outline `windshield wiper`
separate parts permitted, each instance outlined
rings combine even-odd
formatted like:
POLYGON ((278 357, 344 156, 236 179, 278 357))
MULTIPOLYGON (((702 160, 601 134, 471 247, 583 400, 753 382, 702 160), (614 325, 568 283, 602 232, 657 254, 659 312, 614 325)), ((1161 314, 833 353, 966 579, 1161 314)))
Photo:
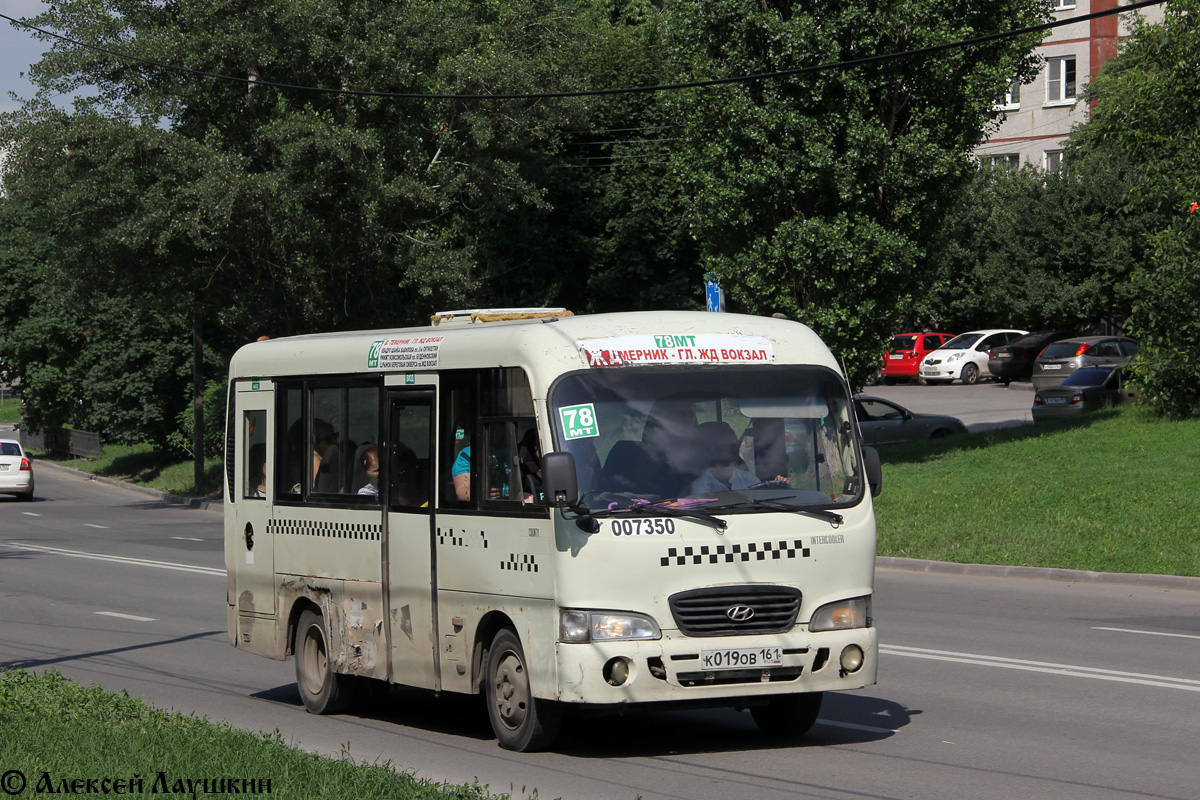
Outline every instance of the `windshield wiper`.
POLYGON ((767 509, 804 514, 830 523, 835 526, 841 525, 844 520, 843 515, 824 509, 799 507, 779 502, 783 500, 794 499, 794 495, 765 500, 761 499, 746 499, 722 503, 706 507, 706 511, 730 510, 740 508, 767 509))
POLYGON ((654 502, 634 502, 625 506, 619 506, 596 510, 592 512, 592 516, 597 517, 603 516, 607 517, 629 512, 639 515, 647 515, 660 514, 664 516, 695 519, 712 525, 720 531, 724 531, 728 527, 728 522, 699 509, 686 509, 666 504, 678 501, 672 500, 654 502))

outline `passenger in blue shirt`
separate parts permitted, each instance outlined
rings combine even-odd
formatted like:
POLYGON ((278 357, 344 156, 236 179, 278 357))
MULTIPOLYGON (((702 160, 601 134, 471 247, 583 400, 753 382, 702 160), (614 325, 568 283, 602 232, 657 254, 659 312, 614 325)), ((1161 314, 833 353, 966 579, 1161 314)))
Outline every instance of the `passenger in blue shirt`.
POLYGON ((451 468, 451 474, 456 496, 461 501, 470 501, 471 446, 469 444, 461 449, 451 468))

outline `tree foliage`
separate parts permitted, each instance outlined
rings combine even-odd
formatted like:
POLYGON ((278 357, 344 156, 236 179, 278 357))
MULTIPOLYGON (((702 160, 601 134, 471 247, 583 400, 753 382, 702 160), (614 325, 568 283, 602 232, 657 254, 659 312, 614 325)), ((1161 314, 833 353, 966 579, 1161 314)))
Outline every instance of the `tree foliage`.
MULTIPOLYGON (((854 382, 861 384, 877 363, 881 345, 912 299, 912 272, 944 211, 970 170, 969 154, 994 119, 993 103, 1015 74, 1028 80, 1036 69, 1029 37, 872 64, 674 94, 664 99, 681 129, 672 167, 687 206, 687 221, 700 246, 704 270, 720 276, 737 305, 756 314, 780 312, 808 323, 847 361, 854 382)), ((1023 0, 968 5, 912 0, 862 4, 717 0, 703 3, 679 2, 667 38, 682 77, 697 79, 768 73, 917 49, 1035 23, 1046 14, 1045 3, 1023 0)))
POLYGON ((781 312, 811 324, 846 361, 857 384, 875 363, 881 342, 915 297, 912 275, 958 186, 969 174, 969 153, 993 121, 992 101, 1015 75, 1032 76, 1030 37, 880 63, 708 89, 586 97, 483 100, 438 95, 520 94, 646 85, 770 72, 928 46, 1033 24, 1049 14, 1042 0, 1008 0, 969 7, 943 0, 895 0, 851 6, 775 0, 486 0, 168 0, 59 0, 32 22, 100 50, 58 40, 32 72, 40 95, 0 121, 0 146, 9 147, 0 249, 1 347, 25 384, 32 422, 100 427, 110 439, 175 442, 185 398, 192 335, 202 340, 210 378, 237 345, 263 335, 412 324, 447 306, 553 304, 588 310, 700 307, 703 275, 720 275, 735 308, 753 313, 781 312), (90 86, 95 93, 63 112, 49 97, 90 86), (402 99, 352 91, 404 92, 402 99))
POLYGON ((1105 320, 1118 325, 1129 316, 1135 296, 1130 274, 1143 257, 1146 214, 1120 210, 1130 180, 1111 163, 1098 160, 1091 170, 1049 174, 1027 165, 1018 170, 980 165, 950 212, 930 248, 927 291, 910 313, 909 326, 931 324, 951 330, 1013 326, 1029 329, 1051 328, 1085 330, 1105 320))
POLYGON ((1191 204, 1200 202, 1200 94, 1195 77, 1200 69, 1200 1, 1171 0, 1161 24, 1138 23, 1118 54, 1089 86, 1085 99, 1095 102, 1091 119, 1072 135, 1068 153, 1078 172, 1092 174, 1116 168, 1125 176, 1122 195, 1112 206, 1114 217, 1136 215, 1144 219, 1140 240, 1147 253, 1132 274, 1133 305, 1128 330, 1142 341, 1141 356, 1135 366, 1152 406, 1172 416, 1200 414, 1200 270, 1196 270, 1200 239, 1200 216, 1191 204))

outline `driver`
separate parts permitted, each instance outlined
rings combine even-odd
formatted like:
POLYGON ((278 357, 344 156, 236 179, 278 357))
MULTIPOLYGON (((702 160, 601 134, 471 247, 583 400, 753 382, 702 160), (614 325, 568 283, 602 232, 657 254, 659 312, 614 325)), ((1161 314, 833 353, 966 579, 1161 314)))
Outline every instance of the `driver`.
MULTIPOLYGON (((721 421, 700 423, 697 430, 697 439, 700 451, 710 466, 691 483, 692 495, 746 489, 762 483, 756 475, 747 469, 739 454, 739 439, 728 423, 721 421)), ((774 480, 786 480, 785 476, 777 476, 774 480)))

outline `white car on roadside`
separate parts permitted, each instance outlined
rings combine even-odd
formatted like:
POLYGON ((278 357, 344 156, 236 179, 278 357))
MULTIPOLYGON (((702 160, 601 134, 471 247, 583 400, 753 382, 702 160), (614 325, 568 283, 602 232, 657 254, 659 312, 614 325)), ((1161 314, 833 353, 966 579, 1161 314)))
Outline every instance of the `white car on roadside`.
POLYGON ((1027 331, 1012 329, 986 329, 964 333, 956 336, 929 354, 923 359, 918 376, 927 384, 951 383, 959 379, 965 386, 977 383, 981 377, 993 377, 988 368, 990 350, 1000 347, 1024 335, 1027 331))
POLYGON ((24 500, 32 499, 34 491, 34 478, 31 460, 18 442, 14 440, 0 439, 0 494, 13 494, 24 500))

